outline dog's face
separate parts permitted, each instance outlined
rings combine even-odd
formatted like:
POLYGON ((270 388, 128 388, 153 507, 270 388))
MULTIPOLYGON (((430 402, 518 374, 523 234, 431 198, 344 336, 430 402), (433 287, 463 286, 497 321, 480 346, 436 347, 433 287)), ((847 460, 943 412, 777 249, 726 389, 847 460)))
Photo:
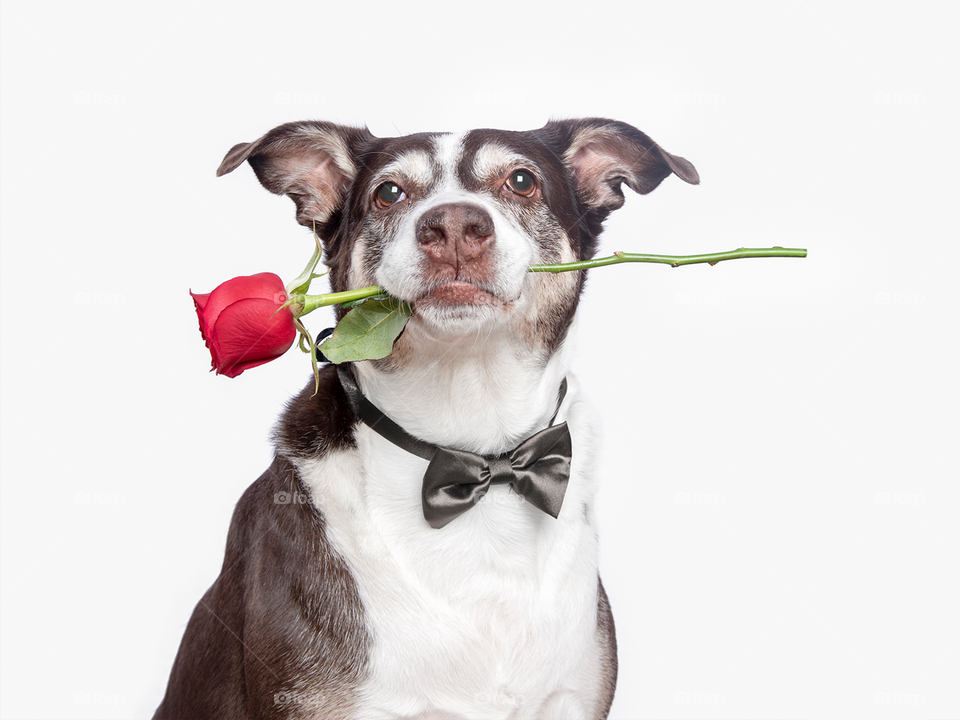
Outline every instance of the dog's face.
MULTIPOLYGON (((421 134, 397 138, 375 138, 366 130, 318 122, 293 123, 276 128, 256 142, 233 147, 217 174, 229 172, 248 159, 261 182, 272 192, 288 194, 296 203, 298 222, 315 230, 323 242, 333 291, 379 284, 395 297, 415 304, 415 313, 404 336, 430 336, 447 340, 497 331, 510 332, 547 357, 562 342, 578 302, 584 279, 583 272, 555 274, 525 272, 530 265, 585 260, 594 255, 603 219, 623 203, 622 182, 638 193, 648 193, 672 172, 691 184, 699 181, 692 164, 666 152, 633 127, 606 119, 555 121, 538 130, 525 132, 477 130, 462 134, 421 134)), ((401 359, 410 349, 402 336, 393 354, 401 359)))

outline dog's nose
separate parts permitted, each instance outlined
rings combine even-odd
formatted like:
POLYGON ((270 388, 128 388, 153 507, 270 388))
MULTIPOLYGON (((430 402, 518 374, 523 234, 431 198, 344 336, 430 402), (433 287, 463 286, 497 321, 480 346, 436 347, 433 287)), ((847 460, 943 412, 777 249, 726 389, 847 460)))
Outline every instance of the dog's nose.
POLYGON ((468 203, 448 203, 430 209, 421 216, 416 225, 416 237, 423 251, 434 260, 457 268, 482 256, 494 240, 494 225, 492 217, 483 207, 468 203))

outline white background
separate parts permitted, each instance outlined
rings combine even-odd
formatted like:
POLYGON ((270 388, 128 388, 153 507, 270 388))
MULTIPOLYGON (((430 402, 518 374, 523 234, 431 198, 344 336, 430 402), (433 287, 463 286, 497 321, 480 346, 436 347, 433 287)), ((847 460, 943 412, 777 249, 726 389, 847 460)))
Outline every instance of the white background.
POLYGON ((226 150, 285 121, 310 118, 365 124, 378 136, 473 127, 536 128, 552 117, 607 116, 631 123, 699 168, 699 188, 670 178, 651 196, 632 196, 608 224, 601 250, 689 253, 775 245, 807 247, 807 260, 744 260, 708 267, 623 266, 592 271, 582 306, 575 370, 605 421, 599 505, 602 574, 614 608, 620 646, 620 680, 614 718, 960 718, 960 512, 958 352, 958 181, 960 94, 956 3, 474 3, 231 3, 9 2, 2 7, 2 504, 0 712, 4 718, 144 718, 156 707, 191 608, 218 573, 232 505, 270 461, 269 429, 284 403, 308 379, 308 361, 297 352, 233 380, 212 375, 187 290, 207 291, 228 277, 269 270, 291 280, 309 257, 312 238, 294 222, 293 203, 262 190, 247 166, 220 180, 213 174, 226 150))

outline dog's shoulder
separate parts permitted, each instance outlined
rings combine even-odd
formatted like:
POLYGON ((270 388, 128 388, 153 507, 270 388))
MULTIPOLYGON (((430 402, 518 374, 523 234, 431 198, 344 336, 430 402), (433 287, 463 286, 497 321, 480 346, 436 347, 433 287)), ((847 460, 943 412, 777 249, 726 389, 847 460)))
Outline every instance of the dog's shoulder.
POLYGON ((366 667, 368 642, 363 608, 355 582, 343 559, 326 541, 324 515, 308 501, 293 463, 278 454, 269 468, 247 489, 234 509, 222 571, 192 614, 171 673, 167 693, 154 719, 181 717, 344 717, 355 702, 353 695, 366 667))

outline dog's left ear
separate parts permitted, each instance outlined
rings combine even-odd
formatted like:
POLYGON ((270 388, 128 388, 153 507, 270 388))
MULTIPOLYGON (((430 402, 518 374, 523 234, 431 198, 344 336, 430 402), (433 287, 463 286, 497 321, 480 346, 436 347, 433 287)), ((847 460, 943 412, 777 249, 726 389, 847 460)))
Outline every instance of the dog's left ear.
POLYGON ((552 121, 539 131, 561 155, 566 166, 573 176, 580 201, 603 217, 624 204, 621 182, 640 194, 649 193, 672 173, 691 184, 699 184, 699 176, 693 165, 685 159, 668 153, 642 132, 625 123, 598 118, 575 120, 552 121))
POLYGON ((322 226, 342 204, 348 188, 357 174, 355 159, 362 144, 372 137, 367 129, 347 127, 325 122, 312 121, 289 123, 275 128, 255 142, 237 144, 226 155, 217 172, 218 177, 227 174, 248 160, 262 184, 273 193, 289 195, 296 204, 298 222, 308 227, 322 226))

